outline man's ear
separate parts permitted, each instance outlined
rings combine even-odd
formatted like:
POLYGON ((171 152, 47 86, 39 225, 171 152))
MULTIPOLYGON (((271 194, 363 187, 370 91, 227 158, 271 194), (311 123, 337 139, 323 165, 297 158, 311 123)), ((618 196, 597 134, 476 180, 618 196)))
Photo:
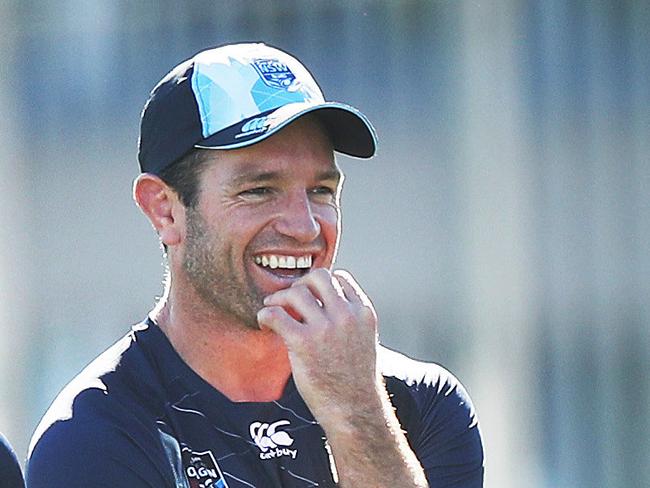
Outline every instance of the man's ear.
POLYGON ((143 173, 136 178, 133 187, 133 197, 138 206, 147 217, 158 234, 163 244, 171 247, 181 242, 185 226, 185 209, 176 192, 157 176, 149 173, 143 173))

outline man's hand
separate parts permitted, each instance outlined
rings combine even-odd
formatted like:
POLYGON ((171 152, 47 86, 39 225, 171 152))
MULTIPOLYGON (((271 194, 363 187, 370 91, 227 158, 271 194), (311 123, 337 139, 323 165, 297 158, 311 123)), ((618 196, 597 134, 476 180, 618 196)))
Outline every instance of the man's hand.
POLYGON ((289 288, 281 290, 267 297, 264 302, 265 306, 257 315, 260 326, 270 328, 283 338, 288 349, 295 383, 306 403, 324 428, 330 423, 341 425, 360 404, 368 401, 369 395, 377 396, 378 375, 376 362, 377 348, 377 316, 369 299, 350 275, 343 271, 331 272, 322 268, 313 271, 298 280, 289 288))
POLYGON ((428 486, 421 466, 407 442, 391 403, 377 365, 377 316, 369 299, 350 275, 342 271, 331 272, 325 269, 316 269, 295 282, 291 287, 269 295, 264 301, 265 307, 258 312, 259 325, 272 330, 282 337, 287 347, 295 383, 305 402, 325 432, 332 451, 341 487, 371 486, 376 488, 397 486, 418 488, 428 486))

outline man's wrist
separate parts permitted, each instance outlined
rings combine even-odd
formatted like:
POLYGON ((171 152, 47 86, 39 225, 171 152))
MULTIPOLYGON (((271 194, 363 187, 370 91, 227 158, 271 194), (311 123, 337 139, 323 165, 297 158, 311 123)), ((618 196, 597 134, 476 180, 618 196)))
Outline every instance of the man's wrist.
POLYGON ((333 457, 334 464, 342 486, 395 486, 428 487, 421 464, 410 447, 382 381, 378 386, 376 395, 370 395, 350 413, 340 418, 338 422, 332 417, 325 420, 324 428, 333 457))

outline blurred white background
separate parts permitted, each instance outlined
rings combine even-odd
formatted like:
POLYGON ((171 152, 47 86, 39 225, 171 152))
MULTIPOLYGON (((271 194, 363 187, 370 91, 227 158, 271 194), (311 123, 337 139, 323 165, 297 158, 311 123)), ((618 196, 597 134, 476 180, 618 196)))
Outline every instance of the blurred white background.
POLYGON ((87 362, 144 317, 161 290, 161 259, 155 236, 130 200, 131 182, 137 174, 136 151, 140 111, 150 89, 172 66, 207 47, 233 41, 264 41, 294 53, 312 70, 328 97, 356 105, 374 121, 380 136, 379 154, 371 163, 340 159, 348 177, 344 194, 344 232, 339 265, 352 271, 374 301, 380 316, 382 342, 414 356, 444 364, 465 382, 479 412, 487 455, 486 488, 637 488, 650 486, 650 4, 644 0, 531 1, 200 1, 0 0, 0 428, 24 458, 33 428, 55 395, 87 362))

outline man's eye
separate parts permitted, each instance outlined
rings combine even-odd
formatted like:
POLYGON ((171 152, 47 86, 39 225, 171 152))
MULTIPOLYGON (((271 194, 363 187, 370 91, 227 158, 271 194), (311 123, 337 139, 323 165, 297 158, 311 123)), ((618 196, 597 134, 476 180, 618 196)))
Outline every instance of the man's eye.
POLYGON ((240 192, 241 197, 242 196, 249 196, 253 197, 258 196, 265 196, 271 193, 271 188, 265 187, 254 187, 256 188, 251 188, 240 192))
POLYGON ((333 195, 335 194, 335 190, 329 187, 324 186, 320 186, 313 189, 312 188, 312 193, 316 194, 317 195, 333 195))

